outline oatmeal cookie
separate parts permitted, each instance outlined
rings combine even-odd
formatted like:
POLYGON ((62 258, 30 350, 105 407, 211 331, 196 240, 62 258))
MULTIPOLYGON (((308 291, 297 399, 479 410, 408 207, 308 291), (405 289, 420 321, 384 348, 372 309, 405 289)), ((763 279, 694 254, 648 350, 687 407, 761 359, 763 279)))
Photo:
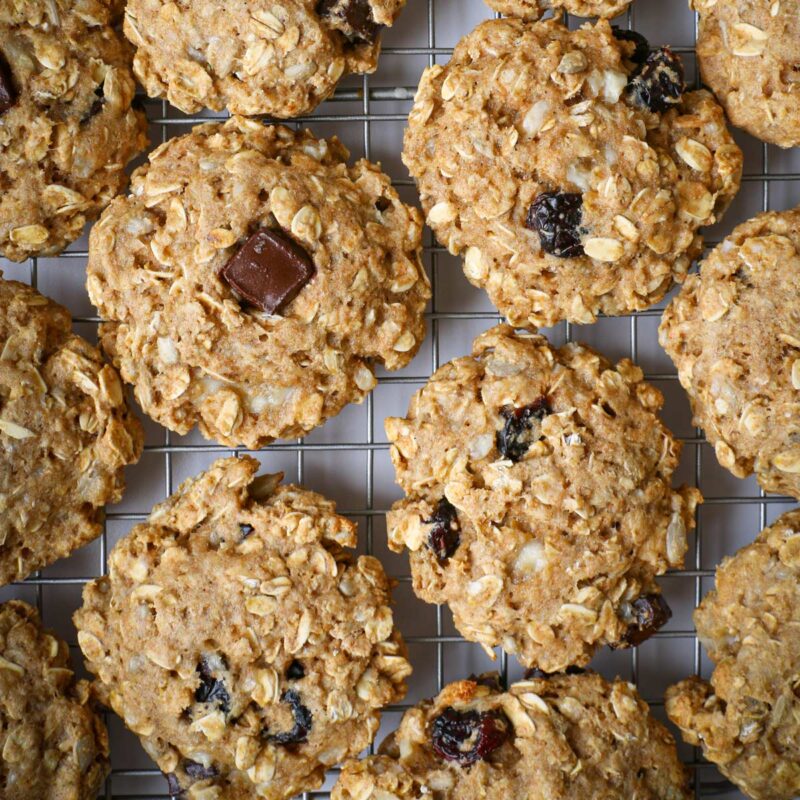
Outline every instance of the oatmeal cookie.
POLYGON ((376 558, 351 556, 345 549, 356 546, 356 525, 335 513, 333 502, 297 486, 279 486, 281 475, 255 476, 259 463, 251 457, 219 459, 207 472, 187 481, 112 550, 108 575, 86 585, 83 607, 75 614, 78 637, 100 697, 120 715, 168 777, 172 793, 184 792, 188 800, 277 800, 319 787, 326 768, 370 745, 378 728, 381 708, 405 695, 404 679, 412 672, 390 608, 390 582, 376 558))
POLYGON ((91 298, 109 324, 100 327, 102 342, 134 389, 141 407, 162 425, 184 434, 198 423, 203 435, 229 445, 243 444, 253 450, 276 438, 300 436, 340 411, 349 402, 361 402, 376 383, 371 362, 382 361, 389 370, 405 366, 417 351, 426 331, 423 312, 431 291, 420 261, 422 221, 419 211, 403 204, 384 173, 364 159, 348 168, 348 153, 338 140, 316 140, 311 134, 234 117, 223 123, 208 123, 158 148, 134 175, 131 195, 115 200, 91 232, 87 287, 91 298))
POLYGON ((699 12, 700 20, 697 44, 697 54, 703 80, 713 91, 724 107, 732 124, 745 130, 757 138, 786 148, 800 145, 800 19, 800 2, 796 0, 691 0, 690 5, 699 12))
POLYGON ((36 609, 21 601, 13 600, 0 605, 0 753, 0 795, 5 800, 95 800, 109 771, 107 730, 92 706, 88 682, 74 680, 67 644, 43 629, 36 609))
POLYGON ((205 107, 246 115, 267 114, 285 119, 311 111, 332 93, 342 75, 370 73, 376 69, 382 28, 393 24, 406 0, 284 0, 280 4, 269 0, 186 0, 179 2, 160 0, 129 0, 125 13, 124 33, 136 47, 134 70, 150 97, 164 97, 183 112, 194 113, 205 107))
POLYGON ((369 800, 435 797, 440 800, 572 800, 579 798, 602 800, 690 800, 688 774, 678 759, 674 741, 670 733, 650 715, 649 709, 631 684, 617 680, 610 683, 595 673, 547 676, 514 683, 506 693, 487 677, 450 683, 434 700, 423 702, 405 713, 398 729, 384 741, 379 755, 345 763, 331 800, 369 800))
POLYGON ((691 399, 695 425, 702 427, 721 465, 742 479, 754 472, 764 490, 800 497, 800 309, 794 310, 800 296, 800 208, 791 211, 763 213, 737 227, 702 263, 699 275, 692 275, 664 313, 659 331, 660 342, 677 366, 679 380, 691 399))
POLYGON ((398 482, 407 496, 394 505, 388 516, 389 547, 396 551, 409 548, 414 591, 427 602, 449 604, 460 633, 488 649, 500 645, 524 664, 553 672, 572 664, 585 665, 599 645, 629 646, 640 643, 668 620, 670 612, 653 577, 682 564, 699 492, 692 488, 671 489, 671 476, 678 463, 680 445, 655 415, 664 401, 660 392, 642 380, 642 371, 626 358, 614 367, 595 351, 574 343, 555 350, 544 337, 497 326, 475 339, 472 357, 459 358, 441 367, 412 399, 407 418, 387 418, 386 428, 398 482))
POLYGON ((698 635, 715 667, 709 683, 695 676, 668 689, 666 711, 690 744, 702 746, 704 755, 753 800, 790 800, 800 795, 800 635, 800 511, 791 511, 762 531, 755 541, 721 563, 716 572, 716 588, 707 595, 693 615, 698 635))
POLYGON ((120 501, 124 487, 124 467, 137 461, 143 447, 143 430, 128 408, 116 370, 104 362, 98 349, 71 332, 70 312, 25 284, 0 279, 0 585, 20 580, 96 538, 102 530, 102 507, 107 503, 120 501))
POLYGON ((0 254, 18 262, 32 256, 55 254, 80 236, 87 221, 95 220, 103 208, 127 183, 124 166, 147 145, 145 114, 130 107, 134 96, 130 46, 111 27, 110 4, 101 0, 6 0, 0 3, 0 233, 0 254))
POLYGON ((550 326, 563 319, 579 323, 591 323, 599 313, 614 315, 644 308, 660 300, 675 281, 681 282, 702 247, 698 227, 717 221, 739 188, 743 156, 726 128, 723 111, 707 91, 685 92, 681 60, 667 48, 650 51, 642 38, 612 28, 605 20, 571 32, 558 19, 535 23, 506 19, 486 21, 460 42, 448 65, 430 67, 423 75, 406 131, 403 159, 418 185, 429 225, 452 254, 463 254, 465 274, 473 284, 486 289, 493 303, 515 325, 550 326))
POLYGON ((537 20, 548 10, 552 8, 557 13, 563 10, 570 14, 583 17, 600 17, 609 19, 618 15, 627 9, 632 0, 485 0, 490 7, 506 15, 529 20, 537 20))

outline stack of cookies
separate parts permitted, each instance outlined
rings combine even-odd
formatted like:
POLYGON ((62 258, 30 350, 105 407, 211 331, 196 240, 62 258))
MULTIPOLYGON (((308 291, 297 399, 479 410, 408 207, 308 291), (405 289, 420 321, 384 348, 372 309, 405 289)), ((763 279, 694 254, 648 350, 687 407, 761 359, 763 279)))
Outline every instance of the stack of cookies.
MULTIPOLYGON (((4 800, 95 800, 111 770, 103 707, 116 713, 165 775, 170 796, 182 800, 284 800, 322 787, 327 771, 341 764, 333 800, 566 800, 570 798, 689 800, 695 790, 671 735, 631 685, 585 669, 600 648, 638 648, 673 616, 657 577, 683 566, 701 493, 675 481, 682 445, 659 418, 665 399, 629 358, 616 362, 580 343, 554 344, 537 329, 644 311, 682 284, 664 311, 658 335, 718 462, 740 479, 754 473, 764 491, 800 499, 800 210, 767 212, 740 225, 689 273, 704 251, 703 229, 720 221, 741 187, 744 157, 727 123, 780 147, 800 147, 800 9, 796 0, 691 0, 699 15, 698 64, 707 88, 689 89, 681 56, 611 22, 632 0, 487 0, 498 13, 459 41, 449 61, 425 69, 407 122, 402 157, 419 191, 421 210, 403 201, 380 165, 351 158, 340 140, 262 120, 306 115, 333 93, 342 76, 376 71, 383 34, 403 12, 404 0, 0 0, 0 254, 13 262, 59 254, 91 224, 84 286, 100 318, 97 347, 71 331, 71 312, 26 284, 0 278, 0 584, 22 589, 27 578, 101 535, 106 504, 119 502, 145 444, 135 407, 175 435, 193 432, 236 453, 186 481, 115 545, 72 618, 90 681, 76 679, 66 643, 44 627, 38 610, 17 598, 0 605, 0 797, 4 800), (496 673, 464 676, 412 707, 374 753, 382 710, 403 700, 413 665, 392 609, 395 582, 373 555, 357 555, 358 527, 322 495, 267 472, 246 452, 309 433, 376 388, 376 370, 405 368, 423 345, 431 286, 422 262, 424 223, 506 320, 477 336, 469 353, 438 367, 411 399, 406 415, 384 419, 400 498, 387 513, 388 547, 407 554, 418 600, 449 607, 458 632, 494 659, 499 648, 526 668, 525 678, 506 686, 496 673), (147 116, 134 99, 137 79, 146 94, 187 113, 228 112, 152 149, 128 179, 127 164, 147 150, 147 116), (595 19, 568 27, 564 12, 595 19)), ((715 667, 709 681, 693 675, 667 690, 666 713, 685 738, 753 800, 788 800, 800 794, 800 512, 792 511, 719 566, 716 585, 694 613, 697 634, 715 667)))

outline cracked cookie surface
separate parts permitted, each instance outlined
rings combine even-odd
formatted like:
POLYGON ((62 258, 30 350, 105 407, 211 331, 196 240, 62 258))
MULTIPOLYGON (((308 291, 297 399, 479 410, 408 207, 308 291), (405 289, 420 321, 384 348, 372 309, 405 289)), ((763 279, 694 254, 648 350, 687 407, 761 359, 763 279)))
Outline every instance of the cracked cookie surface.
POLYGON ((0 254, 19 262, 33 256, 55 254, 80 236, 87 221, 94 220, 113 197, 128 184, 124 166, 147 145, 145 114, 131 108, 134 92, 130 47, 114 29, 108 4, 97 0, 19 0, 0 3, 0 254))
POLYGON ((645 308, 660 300, 675 282, 681 282, 703 245, 697 230, 718 220, 739 188, 743 156, 726 128, 723 111, 708 91, 685 92, 681 62, 667 47, 650 52, 637 41, 616 37, 606 20, 571 32, 556 19, 535 23, 506 19, 484 22, 458 44, 448 65, 429 67, 422 77, 405 136, 403 159, 418 186, 429 225, 449 252, 463 256, 465 276, 475 285, 486 290, 493 303, 515 326, 550 326, 563 319, 578 323, 591 323, 599 313, 615 315, 645 308), (536 213, 537 203, 551 196, 569 197, 575 210, 567 219, 554 208, 548 217, 536 213), (568 250, 552 246, 552 236, 560 232, 575 243, 568 250))
POLYGON ((582 17, 600 17, 609 19, 622 13, 630 4, 633 0, 551 0, 507 0, 485 0, 490 7, 508 16, 517 17, 528 20, 538 20, 544 13, 552 8, 557 13, 562 10, 574 15, 582 17))
POLYGON ((800 145, 800 62, 797 55, 800 48, 800 2, 796 0, 693 0, 690 4, 700 15, 697 45, 697 56, 703 79, 723 105, 732 124, 763 140, 786 148, 800 145))
POLYGON ((765 491, 800 496, 800 349, 800 212, 796 210, 761 214, 739 226, 702 262, 699 274, 692 275, 664 313, 659 331, 659 341, 676 365, 680 382, 690 397, 695 424, 703 429, 721 465, 742 479, 754 472, 765 491))
POLYGON ((754 542, 723 561, 716 571, 716 589, 707 594, 693 616, 698 635, 715 667, 710 682, 694 677, 668 688, 666 710, 689 744, 701 745, 706 758, 753 800, 790 800, 800 794, 800 704, 800 638, 798 634, 798 613, 800 594, 800 511, 791 511, 763 530, 754 542))
POLYGON ((487 684, 487 677, 448 684, 434 700, 424 701, 405 713, 398 729, 383 742, 379 755, 345 763, 331 800, 372 800, 435 797, 439 800, 499 800, 514 798, 529 800, 569 800, 580 797, 608 800, 687 800, 691 797, 687 772, 679 762, 673 737, 649 712, 632 685, 618 680, 611 683, 591 673, 579 675, 557 675, 514 683, 506 692, 487 684))
POLYGON ((25 284, 3 280, 0 273, 0 585, 22 579, 96 538, 102 531, 103 505, 120 501, 124 487, 124 467, 137 461, 143 448, 143 428, 127 407, 118 373, 103 360, 99 350, 72 332, 70 312, 25 284))
POLYGON ((282 0, 231 0, 223 4, 216 0, 190 0, 178 3, 161 0, 129 0, 125 13, 124 32, 137 49, 133 71, 151 97, 164 97, 183 112, 194 113, 205 107, 218 111, 227 108, 231 113, 248 115, 265 114, 287 119, 310 111, 333 92, 341 76, 351 73, 370 73, 376 69, 380 46, 381 28, 393 25, 406 0, 282 0))
POLYGON ((42 628, 38 611, 19 599, 0 604, 0 775, 0 793, 5 800, 95 800, 109 771, 107 730, 91 703, 89 683, 74 680, 67 644, 42 628))
POLYGON ((626 359, 614 366, 591 349, 573 343, 556 350, 539 334, 517 334, 508 326, 497 326, 475 339, 472 357, 458 358, 439 369, 413 398, 406 418, 388 418, 385 423, 397 480, 407 496, 393 505, 388 517, 389 547, 396 551, 409 549, 414 591, 427 602, 449 604, 460 633, 488 649, 500 645, 524 664, 553 672, 572 664, 586 664, 599 645, 628 646, 644 640, 670 617, 654 576, 682 565, 699 491, 689 488, 671 489, 671 476, 678 463, 680 445, 655 415, 664 400, 659 391, 643 381, 641 370, 626 359))
POLYGON ((326 768, 370 745, 377 730, 382 707, 403 697, 411 669, 390 608, 390 582, 376 558, 354 557, 344 549, 356 546, 356 524, 336 514, 333 503, 303 488, 279 484, 281 475, 255 476, 259 463, 251 457, 220 459, 205 472, 184 484, 114 548, 109 558, 109 575, 86 585, 83 607, 75 614, 78 638, 101 699, 120 715, 168 777, 171 791, 192 800, 275 800, 320 787, 326 768))
POLYGON ((375 385, 374 361, 394 370, 408 364, 425 336, 424 308, 431 291, 420 260, 422 221, 419 211, 402 203, 386 175, 364 159, 347 167, 348 153, 338 140, 316 140, 311 134, 240 118, 201 126, 159 148, 133 177, 131 195, 115 200, 91 233, 87 286, 90 297, 108 324, 101 326, 101 339, 147 414, 170 429, 185 434, 198 423, 204 436, 223 443, 257 448, 274 439, 303 435, 351 402, 360 402, 375 385), (230 264, 257 233, 280 238, 290 268, 310 267, 311 279, 276 313, 265 313, 243 302, 226 278, 230 264))

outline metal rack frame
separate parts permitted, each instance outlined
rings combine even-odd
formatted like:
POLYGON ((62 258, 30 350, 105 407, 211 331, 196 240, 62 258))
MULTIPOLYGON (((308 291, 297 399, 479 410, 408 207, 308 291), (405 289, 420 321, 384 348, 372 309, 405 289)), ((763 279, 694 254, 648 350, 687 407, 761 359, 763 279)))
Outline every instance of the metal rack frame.
MULTIPOLYGON (((406 118, 404 114, 386 114, 375 110, 374 103, 387 100, 411 100, 416 86, 382 88, 371 86, 370 76, 363 76, 358 89, 340 89, 322 107, 322 113, 296 119, 291 124, 313 124, 323 122, 362 123, 364 156, 370 159, 372 123, 393 121, 403 124, 406 118), (337 103, 360 102, 360 113, 336 113, 337 103)), ((268 450, 295 453, 299 483, 303 481, 305 453, 317 451, 356 451, 365 453, 365 507, 341 510, 346 515, 365 519, 366 551, 373 553, 374 519, 388 510, 376 507, 374 501, 375 453, 390 446, 374 439, 375 399, 372 393, 366 400, 366 427, 363 440, 328 444, 307 442, 301 439, 273 444, 268 450)), ((432 346, 430 373, 440 366, 439 322, 443 320, 483 320, 487 328, 502 319, 496 312, 449 312, 436 310, 436 286, 441 279, 439 257, 446 249, 435 245, 424 247, 430 266, 434 294, 432 308, 427 315, 432 346)), ((451 54, 451 49, 436 46, 435 5, 445 0, 409 0, 409 4, 427 5, 427 43, 420 47, 385 47, 384 55, 407 56, 425 56, 429 66, 451 54)), ((163 455, 165 468, 165 496, 173 492, 172 460, 175 453, 200 452, 222 455, 242 452, 211 443, 195 445, 175 444, 165 428, 163 444, 145 446, 145 452, 163 455)), ((438 690, 445 684, 444 645, 464 639, 444 634, 443 608, 436 607, 436 635, 406 637, 407 641, 431 647, 438 690)), ((713 578, 714 570, 702 568, 703 535, 698 517, 694 548, 687 558, 689 568, 669 573, 693 581, 695 605, 701 599, 703 578, 713 578)), ((158 769, 123 769, 115 766, 105 785, 105 800, 165 800, 167 793, 122 794, 114 792, 115 779, 160 776, 158 769)), ((766 525, 768 504, 790 502, 789 498, 767 497, 760 493, 744 496, 723 495, 706 497, 706 506, 738 504, 758 506, 760 527, 766 525)), ((771 182, 800 180, 800 174, 769 174, 768 145, 763 145, 763 170, 745 174, 744 183, 762 183, 762 209, 769 209, 771 182)), ((150 123, 160 127, 161 141, 166 141, 174 127, 208 121, 208 117, 172 117, 166 102, 149 101, 147 107, 158 114, 150 123)), ((695 757, 690 765, 695 775, 695 797, 709 797, 732 791, 732 786, 717 775, 706 781, 700 769, 706 766, 695 749, 695 757)), ((45 592, 54 585, 81 585, 97 575, 74 577, 44 577, 38 574, 15 586, 35 586, 37 604, 41 610, 45 592)), ((700 487, 703 479, 701 451, 706 444, 700 430, 695 430, 694 435, 681 438, 688 451, 692 448, 694 486, 700 487)), ((639 346, 639 319, 660 316, 659 308, 628 315, 629 356, 636 362, 639 346)), ((657 632, 656 639, 691 639, 693 643, 692 671, 699 675, 701 667, 701 647, 693 629, 657 632)), ((421 387, 430 375, 390 376, 379 378, 380 385, 413 384, 421 387)), ((99 575, 107 572, 108 530, 105 524, 100 541, 99 575)), ((107 515, 107 520, 143 521, 147 514, 111 511, 107 515)), ((639 652, 634 648, 630 652, 632 682, 639 684, 640 675, 639 652)), ((66 260, 81 260, 87 257, 86 249, 72 249, 59 257, 66 260)), ((646 374, 647 380, 678 381, 675 372, 646 374)), ((30 260, 30 284, 38 286, 39 266, 36 258, 30 260)), ((508 674, 509 664, 505 654, 501 652, 498 663, 503 676, 508 674)), ((78 316, 73 318, 77 323, 97 323, 99 319, 93 316, 78 316)), ((304 799, 329 797, 325 791, 302 794, 304 799)), ((572 326, 567 322, 564 326, 565 339, 569 342, 573 336, 572 326)), ((414 186, 407 177, 393 181, 396 186, 414 186)), ((628 26, 633 28, 635 5, 627 13, 628 26)), ((675 47, 676 52, 687 54, 693 52, 693 47, 675 47)), ((654 706, 664 705, 661 698, 645 697, 654 706)), ((410 574, 392 576, 401 582, 410 583, 410 574)), ((396 705, 388 710, 402 711, 409 705, 396 705)))

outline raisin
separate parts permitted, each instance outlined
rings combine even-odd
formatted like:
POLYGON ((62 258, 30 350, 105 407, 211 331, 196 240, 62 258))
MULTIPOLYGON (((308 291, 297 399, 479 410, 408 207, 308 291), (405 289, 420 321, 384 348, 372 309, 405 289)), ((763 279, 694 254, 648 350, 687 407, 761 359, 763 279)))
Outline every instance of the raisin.
POLYGON ((286 690, 281 697, 281 701, 289 704, 292 710, 294 721, 293 727, 290 731, 274 734, 268 736, 269 741, 282 745, 290 745, 305 742, 312 725, 312 715, 308 708, 301 703, 299 694, 294 690, 286 690))
POLYGON ((614 25, 612 31, 615 38, 619 41, 631 43, 635 45, 633 53, 628 56, 628 60, 636 64, 643 64, 647 59, 651 49, 648 40, 641 34, 634 30, 622 29, 614 25))
POLYGON ((679 56, 673 53, 669 47, 655 49, 645 61, 635 69, 631 76, 626 90, 629 98, 635 104, 655 112, 665 112, 680 102, 685 87, 683 66, 679 56))
POLYGON ((226 715, 230 710, 230 696, 222 680, 215 678, 209 665, 204 657, 197 666, 197 671, 200 677, 200 684, 195 691, 195 700, 199 703, 203 703, 216 704, 226 715))
POLYGON ((460 543, 460 526, 456 509, 446 498, 442 498, 438 503, 436 511, 432 517, 422 521, 433 526, 428 537, 428 546, 435 554, 440 564, 444 564, 455 553, 460 543))
POLYGON ((285 674, 287 679, 293 681, 302 679, 305 675, 305 670, 300 660, 294 659, 287 668, 285 674))
POLYGON ((497 447, 501 454, 515 463, 521 460, 533 442, 538 439, 538 426, 534 426, 534 422, 539 422, 552 412, 547 397, 540 397, 532 404, 518 408, 507 406, 500 410, 506 421, 502 430, 497 432, 497 447))
POLYGON ((319 16, 333 22, 352 43, 361 43, 372 44, 377 38, 382 26, 376 23, 368 0, 320 0, 317 5, 316 11, 319 16))
POLYGON ((627 631, 623 636, 621 641, 614 646, 617 648, 637 646, 649 638, 672 617, 672 611, 661 594, 650 594, 638 598, 631 603, 631 612, 633 619, 627 631))
POLYGON ((187 760, 183 762, 183 768, 187 775, 194 780, 202 780, 215 777, 218 775, 218 771, 214 766, 206 767, 199 763, 191 760, 187 760))
POLYGON ((432 723, 432 745, 437 754, 449 761, 456 761, 463 766, 468 766, 479 760, 484 760, 504 743, 511 733, 510 723, 502 711, 489 711, 485 712, 471 711, 460 712, 452 707, 447 707, 432 723))
POLYGON ((544 251, 559 258, 568 258, 582 256, 584 252, 580 239, 580 230, 582 218, 582 195, 578 193, 546 192, 537 196, 527 212, 526 227, 537 232, 544 251))
POLYGON ((82 117, 81 122, 84 123, 99 113, 102 109, 105 101, 103 84, 102 83, 95 88, 95 98, 88 112, 82 117))

